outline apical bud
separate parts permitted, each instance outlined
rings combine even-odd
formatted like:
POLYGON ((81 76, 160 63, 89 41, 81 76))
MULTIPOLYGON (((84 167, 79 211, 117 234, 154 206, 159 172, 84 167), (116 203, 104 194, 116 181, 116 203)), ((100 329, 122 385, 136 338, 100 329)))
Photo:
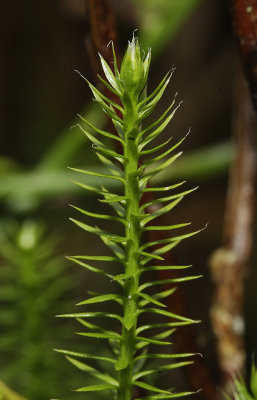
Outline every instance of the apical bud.
POLYGON ((132 41, 129 43, 128 48, 123 59, 120 71, 120 78, 124 86, 124 94, 128 95, 129 97, 134 99, 138 97, 145 85, 146 79, 146 74, 144 64, 144 62, 141 57, 140 49, 137 38, 133 37, 132 41))

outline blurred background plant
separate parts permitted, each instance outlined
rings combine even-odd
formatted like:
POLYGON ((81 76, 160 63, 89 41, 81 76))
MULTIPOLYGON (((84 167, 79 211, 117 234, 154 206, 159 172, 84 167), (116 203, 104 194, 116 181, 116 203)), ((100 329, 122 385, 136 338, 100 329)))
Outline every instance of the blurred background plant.
MULTIPOLYGON (((172 217, 171 223, 184 219, 193 220, 199 227, 209 221, 208 228, 200 239, 189 241, 175 254, 180 263, 194 263, 200 273, 205 273, 205 278, 187 291, 192 315, 205 321, 196 336, 197 347, 204 355, 213 385, 227 386, 227 373, 221 366, 220 356, 215 352, 215 335, 208 317, 211 304, 211 276, 206 267, 211 253, 223 243, 223 225, 229 166, 236 153, 235 139, 231 141, 231 125, 241 125, 235 121, 231 124, 234 68, 236 53, 228 5, 222 0, 69 0, 46 0, 40 3, 29 0, 25 3, 2 3, 1 43, 0 154, 0 224, 6 226, 12 220, 45 220, 47 236, 58 227, 58 253, 75 254, 86 248, 101 253, 91 237, 80 233, 67 222, 67 204, 72 203, 87 208, 101 209, 92 193, 79 190, 70 180, 76 180, 76 174, 69 171, 66 166, 90 165, 95 169, 100 167, 89 149, 89 144, 76 126, 76 112, 84 115, 99 127, 105 124, 103 116, 91 102, 89 90, 73 72, 75 68, 94 83, 98 71, 96 51, 106 52, 106 43, 111 39, 115 40, 122 53, 133 30, 137 28, 141 43, 146 47, 152 47, 153 59, 149 85, 150 91, 173 64, 177 67, 170 88, 172 94, 179 89, 179 99, 183 99, 183 110, 178 113, 167 132, 175 141, 183 136, 192 125, 191 133, 184 143, 185 155, 159 178, 159 182, 176 182, 181 179, 190 179, 200 185, 200 189, 172 217)), ((21 252, 20 261, 31 252, 40 257, 38 247, 50 245, 48 260, 56 259, 56 249, 38 233, 34 248, 27 250, 19 246, 21 231, 29 229, 27 223, 8 240, 1 237, 2 257, 0 271, 19 269, 17 259, 21 252), (8 250, 12 253, 7 261, 8 250)), ((256 272, 252 271, 244 289, 245 295, 244 312, 246 320, 245 345, 249 366, 251 353, 256 347, 256 272)), ((73 266, 74 278, 70 279, 70 269, 65 269, 61 274, 71 287, 59 297, 66 302, 68 298, 84 299, 85 290, 98 290, 102 282, 92 282, 90 277, 73 266)), ((56 386, 43 385, 45 391, 40 398, 59 397, 68 390, 63 386, 76 387, 76 382, 69 382, 64 372, 57 377, 54 372, 50 379, 56 386)), ((14 340, 13 331, 7 332, 4 323, 6 302, 1 311, 0 363, 7 368, 7 342, 14 340)), ((49 345, 49 350, 44 350, 53 364, 61 362, 64 369, 64 362, 50 350, 56 335, 49 328, 45 344, 39 343, 40 352, 49 345)), ((25 395, 17 375, 11 376, 11 364, 5 374, 7 383, 14 389, 25 395)), ((55 332, 63 330, 52 317, 55 311, 45 309, 48 326, 54 325, 55 332)), ((204 382, 205 390, 197 395, 215 400, 219 396, 207 390, 211 386, 209 378, 204 382)), ((12 307, 10 314, 16 317, 29 297, 24 297, 18 308, 12 307)), ((244 264, 254 265, 257 252, 253 249, 252 262, 246 256, 244 264)), ((186 380, 178 373, 177 385, 184 388, 186 380)), ((8 278, 8 286, 18 281, 18 273, 8 278)), ((39 287, 42 304, 49 306, 43 298, 41 283, 34 280, 39 287)), ((241 339, 243 324, 241 314, 237 321, 241 339)), ((12 365, 23 363, 12 352, 12 365)), ((224 253, 218 253, 214 263, 224 260, 224 253)), ((30 318, 26 313, 26 321, 36 325, 37 318, 30 318)), ((196 379, 195 386, 199 384, 200 373, 187 381, 196 379)), ((235 243, 244 243, 240 232, 235 243)), ((48 276, 54 288, 56 278, 48 276)), ((36 374, 32 372, 35 382, 30 386, 36 388, 36 374)), ((56 304, 59 315, 64 307, 56 304)), ((164 102, 159 108, 159 112, 167 106, 164 102)), ((31 265, 31 281, 35 271, 31 265)), ((251 159, 246 149, 245 158, 251 159)), ((245 204, 242 213, 247 209, 251 209, 245 204)), ((243 277, 250 273, 244 269, 243 277)), ((16 296, 20 292, 10 289, 16 296)), ((217 268, 222 277, 227 276, 217 268)), ((33 349, 34 343, 26 343, 33 349)), ((77 349, 82 345, 78 340, 77 349)), ((232 272, 229 276, 239 275, 232 272)))
POLYGON ((71 287, 70 278, 65 272, 67 265, 61 257, 53 256, 56 246, 56 238, 51 235, 46 235, 43 225, 32 220, 26 220, 20 225, 12 221, 5 221, 5 227, 1 229, 0 254, 2 262, 0 273, 0 283, 1 287, 0 296, 1 317, 0 326, 0 375, 3 380, 29 399, 42 399, 49 398, 58 385, 59 373, 66 373, 61 364, 54 355, 52 349, 57 339, 63 341, 69 337, 69 331, 66 327, 58 325, 54 319, 55 314, 68 303, 67 294, 67 289, 71 287), (48 383, 42 386, 42 381, 48 383))

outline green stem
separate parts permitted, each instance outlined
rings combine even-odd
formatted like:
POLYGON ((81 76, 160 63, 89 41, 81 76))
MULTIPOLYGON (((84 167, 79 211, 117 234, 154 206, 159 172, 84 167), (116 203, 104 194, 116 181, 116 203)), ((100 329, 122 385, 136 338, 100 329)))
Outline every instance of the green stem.
POLYGON ((137 145, 135 143, 135 138, 138 133, 137 115, 136 110, 132 109, 126 111, 124 115, 125 128, 125 141, 124 152, 125 160, 124 170, 126 183, 125 186, 125 195, 127 199, 126 219, 128 223, 126 231, 127 242, 126 247, 126 255, 127 263, 125 272, 127 276, 124 291, 124 323, 122 331, 121 354, 121 368, 119 376, 119 389, 118 400, 131 400, 133 367, 133 359, 136 345, 135 334, 137 323, 138 294, 139 278, 138 280, 140 238, 141 234, 140 225, 139 210, 140 194, 138 172, 138 163, 139 157, 137 145))

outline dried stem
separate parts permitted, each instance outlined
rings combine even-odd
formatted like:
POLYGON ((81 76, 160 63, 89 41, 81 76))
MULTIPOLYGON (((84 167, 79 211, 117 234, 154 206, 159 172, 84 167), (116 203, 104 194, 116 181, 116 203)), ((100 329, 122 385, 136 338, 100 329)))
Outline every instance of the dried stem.
POLYGON ((211 317, 213 328, 217 341, 218 360, 221 373, 221 383, 223 389, 228 390, 232 379, 239 373, 243 375, 245 366, 244 331, 243 306, 243 296, 246 268, 250 255, 252 244, 252 226, 254 202, 254 192, 256 169, 256 158, 255 139, 257 127, 257 119, 247 85, 241 71, 237 77, 236 99, 234 113, 233 129, 236 143, 236 155, 231 169, 225 215, 223 247, 217 250, 213 255, 210 263, 214 288, 213 301, 211 309, 211 317))
POLYGON ((232 20, 239 51, 243 64, 245 74, 249 82, 249 89, 241 70, 238 74, 235 98, 235 105, 233 127, 237 149, 236 155, 231 170, 225 216, 223 248, 216 251, 211 258, 211 267, 214 286, 213 304, 211 310, 211 316, 213 327, 217 340, 217 348, 221 377, 222 386, 225 390, 230 387, 230 382, 236 374, 244 372, 245 364, 245 355, 243 335, 244 331, 243 308, 243 299, 244 283, 246 272, 246 266, 250 256, 252 244, 252 225, 254 206, 254 190, 256 170, 256 158, 255 141, 257 126, 257 118, 255 109, 257 108, 257 54, 256 50, 257 42, 257 6, 255 0, 230 0, 232 20))
POLYGON ((257 7, 256 0, 230 0, 231 12, 234 31, 238 44, 239 53, 242 59, 246 76, 250 84, 250 90, 254 103, 256 109, 257 107, 257 7))
POLYGON ((113 1, 109 0, 88 0, 89 7, 89 11, 91 30, 91 41, 87 41, 87 48, 89 52, 91 60, 92 67, 97 74, 100 70, 99 58, 97 54, 99 52, 112 68, 113 62, 112 64, 113 59, 111 46, 106 47, 111 40, 115 44, 115 48, 116 54, 118 57, 117 46, 117 36, 115 24, 115 18, 113 8, 113 1))

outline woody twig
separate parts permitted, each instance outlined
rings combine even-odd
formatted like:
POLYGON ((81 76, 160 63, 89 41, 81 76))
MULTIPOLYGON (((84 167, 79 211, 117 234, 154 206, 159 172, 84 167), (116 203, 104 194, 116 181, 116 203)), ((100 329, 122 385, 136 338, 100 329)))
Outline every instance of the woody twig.
POLYGON ((256 150, 255 139, 257 131, 257 120, 256 115, 246 81, 241 71, 237 76, 236 99, 234 113, 233 129, 236 145, 236 153, 230 174, 226 208, 225 215, 223 247, 219 249, 212 255, 210 263, 213 283, 213 301, 211 309, 211 319, 214 332, 216 336, 218 361, 221 374, 221 385, 224 390, 231 390, 231 381, 239 374, 244 374, 245 364, 244 331, 243 302, 244 286, 248 262, 250 257, 252 244, 252 226, 254 206, 254 197, 256 166, 256 150))

